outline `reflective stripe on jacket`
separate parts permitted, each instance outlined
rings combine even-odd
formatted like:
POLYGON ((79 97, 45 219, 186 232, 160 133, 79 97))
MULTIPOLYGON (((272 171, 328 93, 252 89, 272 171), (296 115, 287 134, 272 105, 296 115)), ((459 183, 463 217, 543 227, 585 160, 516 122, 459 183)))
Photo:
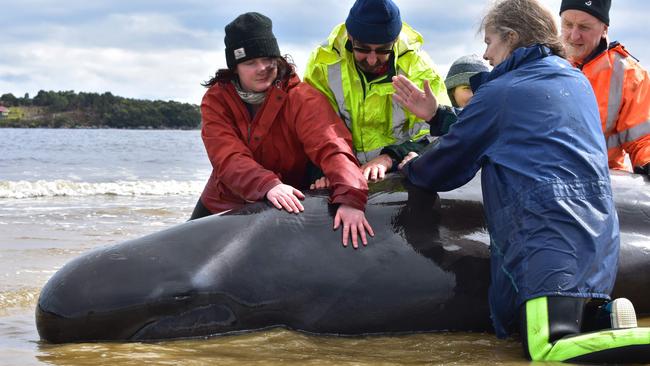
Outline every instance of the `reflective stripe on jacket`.
POLYGON ((624 151, 629 154, 633 167, 639 167, 650 163, 650 78, 647 71, 627 52, 621 44, 614 42, 604 51, 586 63, 582 68, 583 73, 587 76, 594 90, 598 102, 601 121, 607 144, 610 168, 626 170, 631 170, 624 164, 624 151))
MULTIPOLYGON (((394 91, 390 74, 368 82, 365 75, 356 68, 354 54, 346 48, 348 37, 345 25, 340 23, 331 33, 326 44, 319 47, 311 54, 304 76, 305 80, 327 96, 331 104, 339 113, 352 133, 353 145, 359 160, 363 163, 377 156, 383 147, 406 142, 428 135, 428 124, 399 106, 392 98, 394 91)), ((395 54, 393 68, 395 73, 404 75, 421 88, 425 79, 429 80, 433 92, 440 104, 450 104, 443 80, 434 68, 429 56, 420 48, 423 42, 422 36, 404 22, 402 30, 393 48, 395 54)))
POLYGON ((333 203, 345 204, 361 210, 365 209, 368 191, 367 182, 361 173, 351 147, 351 135, 321 93, 295 77, 269 89, 264 103, 251 120, 248 110, 231 83, 216 83, 204 95, 201 106, 202 120, 202 138, 213 170, 201 197, 202 203, 213 213, 235 208, 248 202, 264 200, 267 192, 276 185, 284 183, 299 189, 307 188, 311 182, 306 181, 306 167, 310 160, 323 171, 330 182, 330 196, 333 203))

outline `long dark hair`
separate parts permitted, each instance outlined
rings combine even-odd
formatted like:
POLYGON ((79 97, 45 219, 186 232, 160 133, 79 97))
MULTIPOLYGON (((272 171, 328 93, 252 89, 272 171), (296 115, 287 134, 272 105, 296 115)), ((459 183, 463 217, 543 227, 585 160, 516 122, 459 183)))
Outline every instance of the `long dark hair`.
MULTIPOLYGON (((276 59, 278 71, 277 75, 276 82, 285 83, 292 77, 296 75, 294 62, 290 55, 286 55, 283 57, 277 57, 276 59)), ((212 78, 200 85, 209 88, 218 83, 228 83, 233 80, 237 80, 238 76, 233 70, 227 69, 219 69, 212 78)))

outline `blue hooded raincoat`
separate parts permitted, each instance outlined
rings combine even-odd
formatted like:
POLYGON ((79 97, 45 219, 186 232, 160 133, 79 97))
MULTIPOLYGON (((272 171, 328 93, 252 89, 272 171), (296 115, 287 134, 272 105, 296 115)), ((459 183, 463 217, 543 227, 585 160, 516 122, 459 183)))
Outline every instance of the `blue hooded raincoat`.
POLYGON ((516 49, 509 57, 490 72, 474 76, 472 82, 476 95, 458 116, 458 120, 433 148, 405 166, 404 173, 413 184, 435 191, 447 191, 466 184, 481 168, 483 200, 491 241, 491 283, 489 298, 492 319, 497 336, 505 337, 516 323, 520 306, 528 300, 543 296, 563 296, 587 298, 608 298, 614 284, 619 250, 619 226, 611 192, 607 156, 595 96, 588 81, 581 72, 542 45, 516 49))

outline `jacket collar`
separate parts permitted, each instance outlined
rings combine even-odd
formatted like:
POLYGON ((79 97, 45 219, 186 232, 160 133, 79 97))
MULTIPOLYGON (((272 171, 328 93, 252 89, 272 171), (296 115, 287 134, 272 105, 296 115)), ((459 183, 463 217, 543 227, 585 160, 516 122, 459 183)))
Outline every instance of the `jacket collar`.
POLYGON ((589 56, 585 58, 581 64, 574 64, 574 66, 580 69, 581 69, 587 64, 591 61, 598 57, 601 54, 609 49, 610 49, 618 45, 618 42, 612 42, 608 47, 608 43, 606 38, 601 38, 601 40, 599 44, 589 56))
MULTIPOLYGON (((271 87, 267 90, 267 96, 276 89, 280 90, 281 92, 288 93, 289 90, 299 85, 301 81, 298 75, 294 73, 294 75, 282 80, 276 80, 271 87)), ((236 90, 232 82, 226 82, 222 84, 226 89, 237 94, 236 90)))
POLYGON ((552 51, 546 46, 540 44, 536 44, 528 47, 521 47, 514 50, 508 58, 493 68, 493 70, 489 72, 482 72, 475 75, 470 78, 470 86, 475 93, 481 85, 497 78, 502 75, 507 73, 533 61, 541 59, 545 57, 553 55, 552 51))

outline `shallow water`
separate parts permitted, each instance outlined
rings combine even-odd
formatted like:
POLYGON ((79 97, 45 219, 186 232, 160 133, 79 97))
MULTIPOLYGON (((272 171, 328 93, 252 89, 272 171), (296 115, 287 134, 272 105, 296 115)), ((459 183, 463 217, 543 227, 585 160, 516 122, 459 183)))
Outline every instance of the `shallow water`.
MULTIPOLYGON (((18 309, 0 317, 0 365, 94 365, 98 363, 116 365, 150 364, 165 365, 175 365, 181 362, 186 365, 302 365, 306 364, 321 365, 457 365, 480 364, 505 365, 527 365, 531 363, 524 360, 519 342, 513 339, 499 340, 493 334, 473 333, 435 333, 394 336, 346 337, 319 336, 279 329, 210 338, 149 343, 91 343, 52 345, 39 342, 32 312, 18 309)), ((650 326, 650 318, 641 319, 641 325, 650 326)))
POLYGON ((170 364, 205 365, 209 364, 230 365, 248 365, 253 364, 276 365, 300 364, 337 365, 418 364, 454 364, 493 363, 498 365, 511 364, 528 364, 522 360, 519 344, 513 341, 502 341, 489 334, 426 334, 384 337, 331 337, 310 335, 279 329, 204 339, 171 341, 151 343, 94 343, 55 345, 42 344, 38 342, 31 314, 15 314, 4 317, 0 332, 8 338, 0 344, 1 363, 9 365, 51 364, 58 365, 92 365, 98 362, 114 365, 128 365, 145 363, 165 365, 170 364))

